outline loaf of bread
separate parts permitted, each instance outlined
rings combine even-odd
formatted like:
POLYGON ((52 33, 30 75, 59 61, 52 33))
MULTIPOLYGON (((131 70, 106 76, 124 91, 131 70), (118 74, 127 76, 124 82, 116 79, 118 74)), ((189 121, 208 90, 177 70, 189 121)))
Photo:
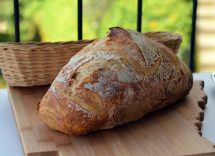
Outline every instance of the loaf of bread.
POLYGON ((124 29, 119 27, 110 28, 110 31, 106 38, 96 40, 87 46, 71 58, 69 62, 63 68, 60 72, 43 98, 38 108, 39 115, 44 123, 45 123, 52 129, 60 131, 69 134, 85 134, 94 131, 111 128, 115 126, 134 121, 139 119, 148 113, 171 104, 184 97, 189 93, 193 83, 192 74, 184 62, 179 59, 176 54, 177 47, 181 41, 180 37, 171 44, 166 43, 165 37, 159 39, 159 35, 157 36, 152 33, 143 34, 133 31, 124 29))

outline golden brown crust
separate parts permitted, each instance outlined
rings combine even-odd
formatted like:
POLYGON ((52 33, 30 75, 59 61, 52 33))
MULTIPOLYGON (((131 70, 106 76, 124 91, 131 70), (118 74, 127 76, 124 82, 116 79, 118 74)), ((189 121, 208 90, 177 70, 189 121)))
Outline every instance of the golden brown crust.
POLYGON ((182 39, 180 35, 176 33, 168 32, 147 32, 142 34, 158 42, 163 44, 169 48, 175 53, 177 54, 179 48, 182 41, 182 39))
POLYGON ((93 43, 86 47, 74 56, 58 75, 52 84, 50 88, 40 103, 39 113, 43 121, 51 128, 69 134, 83 134, 102 129, 111 128, 118 125, 139 119, 147 113, 164 107, 184 97, 190 90, 192 86, 192 74, 185 64, 168 48, 164 45, 139 33, 117 27, 118 28, 112 28, 107 38, 94 41, 93 43))

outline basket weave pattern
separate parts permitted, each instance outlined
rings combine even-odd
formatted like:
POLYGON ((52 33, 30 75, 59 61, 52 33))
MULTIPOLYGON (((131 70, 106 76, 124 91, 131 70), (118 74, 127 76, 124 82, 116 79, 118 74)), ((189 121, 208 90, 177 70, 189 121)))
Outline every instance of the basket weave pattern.
POLYGON ((31 86, 44 85, 51 84, 54 79, 62 67, 68 62, 70 58, 84 47, 94 40, 90 40, 88 41, 79 41, 48 43, 49 42, 41 43, 0 43, 0 67, 2 71, 4 78, 10 86, 31 86))
MULTIPOLYGON (((79 41, 48 43, 49 42, 41 43, 0 43, 0 67, 2 71, 4 78, 10 86, 29 86, 44 85, 51 84, 54 79, 62 67, 68 62, 70 58, 88 44, 93 42, 93 40, 86 41, 79 41)), ((177 53, 181 43, 182 39, 180 35, 176 33, 166 32, 147 32, 142 34, 146 36, 169 47, 173 52, 177 53)))

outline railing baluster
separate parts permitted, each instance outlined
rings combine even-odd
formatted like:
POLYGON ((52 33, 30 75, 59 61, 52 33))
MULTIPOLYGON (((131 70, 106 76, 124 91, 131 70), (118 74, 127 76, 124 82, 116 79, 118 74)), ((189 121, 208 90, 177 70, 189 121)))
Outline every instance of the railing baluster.
POLYGON ((196 29, 196 21, 197 7, 198 3, 197 0, 193 0, 193 4, 192 19, 192 29, 191 33, 190 48, 190 57, 189 64, 191 71, 194 71, 195 68, 194 63, 195 49, 195 45, 196 29))
POLYGON ((137 31, 141 32, 142 22, 142 0, 138 0, 137 11, 137 31))
POLYGON ((77 25, 78 29, 77 32, 78 30, 78 40, 81 40, 82 38, 82 0, 78 0, 78 27, 77 25))
POLYGON ((19 1, 17 0, 12 1, 14 2, 14 22, 15 36, 15 42, 20 42, 20 34, 19 19, 19 1))

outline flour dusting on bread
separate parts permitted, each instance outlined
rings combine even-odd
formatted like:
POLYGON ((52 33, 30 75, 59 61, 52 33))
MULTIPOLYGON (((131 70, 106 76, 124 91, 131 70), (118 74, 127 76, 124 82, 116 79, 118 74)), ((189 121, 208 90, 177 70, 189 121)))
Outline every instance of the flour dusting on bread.
MULTIPOLYGON (((65 65, 56 78, 41 102, 39 110, 39 114, 42 120, 50 127, 56 130, 69 134, 83 134, 98 130, 111 128, 125 123, 137 120, 144 116, 145 114, 164 107, 173 103, 187 95, 192 87, 192 73, 185 64, 177 56, 172 50, 178 50, 179 42, 175 48, 171 43, 171 48, 167 47, 168 43, 162 44, 162 41, 153 39, 153 33, 146 35, 136 32, 118 27, 111 28, 110 32, 106 38, 96 40, 92 43, 83 49, 70 59, 67 65, 65 65)), ((181 40, 174 40, 174 44, 176 41, 181 42, 181 40)))

